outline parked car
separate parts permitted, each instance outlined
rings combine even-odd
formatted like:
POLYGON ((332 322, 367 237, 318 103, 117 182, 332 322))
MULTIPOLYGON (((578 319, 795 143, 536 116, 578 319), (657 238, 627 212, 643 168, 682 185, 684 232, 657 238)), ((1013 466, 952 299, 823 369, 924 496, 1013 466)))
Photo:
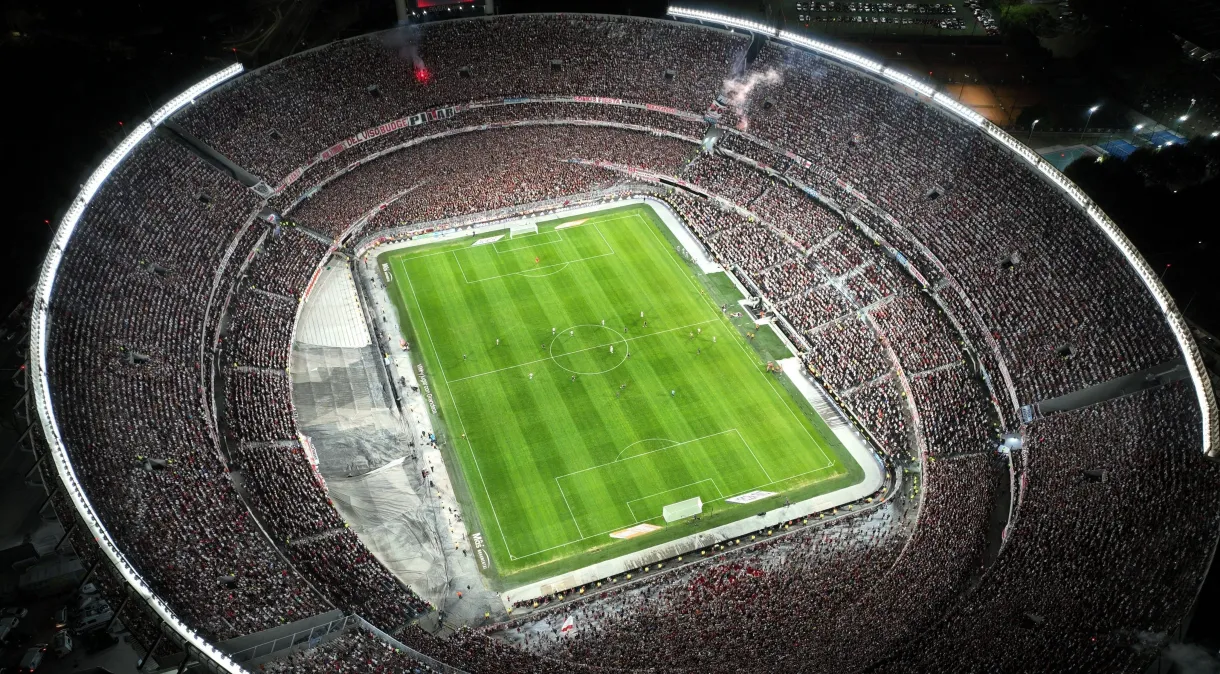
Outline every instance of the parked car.
POLYGON ((32 673, 40 666, 47 650, 47 644, 37 644, 31 647, 27 650, 20 663, 18 671, 23 674, 32 673))
POLYGON ((13 631, 15 631, 19 623, 18 619, 14 617, 5 617, 0 619, 0 644, 6 643, 11 635, 13 631))
POLYGON ((53 639, 53 647, 57 657, 61 658, 72 652, 74 646, 72 637, 68 631, 64 630, 56 633, 53 639))

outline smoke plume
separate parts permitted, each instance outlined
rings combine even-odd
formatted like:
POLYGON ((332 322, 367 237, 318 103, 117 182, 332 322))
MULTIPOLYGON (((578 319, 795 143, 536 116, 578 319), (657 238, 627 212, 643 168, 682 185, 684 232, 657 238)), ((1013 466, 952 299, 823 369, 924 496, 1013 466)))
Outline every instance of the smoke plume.
POLYGON ((413 70, 417 75, 429 72, 419 52, 420 30, 417 25, 411 24, 387 32, 383 38, 383 43, 387 46, 396 50, 401 59, 411 62, 413 70))
POLYGON ((1220 674, 1220 663, 1213 654, 1195 644, 1174 643, 1169 645, 1164 652, 1164 657, 1177 665, 1177 671, 1187 674, 1220 674))
POLYGON ((780 73, 771 67, 763 72, 753 72, 743 78, 736 78, 726 79, 722 86, 724 102, 733 109, 738 118, 738 128, 743 130, 748 128, 747 110, 751 96, 758 85, 770 86, 779 84, 783 81, 780 73))

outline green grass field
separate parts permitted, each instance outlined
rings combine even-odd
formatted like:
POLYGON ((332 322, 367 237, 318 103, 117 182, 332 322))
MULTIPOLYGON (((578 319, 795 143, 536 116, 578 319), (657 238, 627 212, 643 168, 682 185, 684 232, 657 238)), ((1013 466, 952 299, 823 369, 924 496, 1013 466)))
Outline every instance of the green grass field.
POLYGON ((755 345, 774 353, 777 338, 748 340, 748 320, 732 321, 719 307, 739 296, 723 274, 703 276, 677 254, 664 226, 649 206, 635 205, 540 224, 538 233, 475 246, 473 238, 385 253, 379 262, 388 264, 405 333, 423 358, 431 389, 440 411, 444 454, 471 530, 481 533, 490 551, 498 586, 527 582, 640 549, 765 510, 788 497, 796 500, 855 484, 864 474, 803 399, 793 395, 784 377, 768 373, 755 345), (701 521, 664 524, 663 506, 697 496, 705 503, 701 521), (609 535, 638 523, 654 524, 662 529, 624 541, 609 535), (777 496, 747 505, 729 504, 725 499, 755 490, 775 491, 777 496))

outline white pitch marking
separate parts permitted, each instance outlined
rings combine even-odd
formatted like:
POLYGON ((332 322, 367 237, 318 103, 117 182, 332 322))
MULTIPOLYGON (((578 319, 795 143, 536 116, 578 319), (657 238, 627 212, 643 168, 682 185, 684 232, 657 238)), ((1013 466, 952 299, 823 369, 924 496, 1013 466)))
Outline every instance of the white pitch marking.
MULTIPOLYGON (((553 360, 549 355, 548 357, 476 374, 446 381, 453 383, 498 373, 508 370, 553 360)), ((675 331, 685 330, 719 320, 717 319, 710 320, 656 332, 629 338, 620 341, 635 341, 675 331)), ((568 352, 573 354, 596 349, 606 348, 612 344, 617 344, 619 341, 615 341, 568 352)))
MULTIPOLYGON (((444 372, 443 366, 423 310, 406 267, 400 260, 400 266, 411 290, 420 317, 423 324, 436 359, 437 365, 446 384, 460 426, 465 430, 465 425, 455 396, 444 372)), ((464 437, 484 489, 485 494, 505 546, 505 550, 513 557, 510 547, 496 511, 471 442, 469 436, 464 433, 464 437)))
POLYGON ((583 540, 584 536, 580 529, 579 524, 575 517, 562 486, 558 481, 558 478, 555 478, 558 488, 569 511, 570 516, 583 540))
POLYGON ((723 494, 713 478, 706 478, 701 480, 677 487, 650 494, 627 501, 628 508, 631 515, 636 524, 640 523, 632 508, 631 504, 636 501, 648 499, 658 495, 667 493, 695 485, 710 481, 717 490, 719 496, 723 499, 723 494))

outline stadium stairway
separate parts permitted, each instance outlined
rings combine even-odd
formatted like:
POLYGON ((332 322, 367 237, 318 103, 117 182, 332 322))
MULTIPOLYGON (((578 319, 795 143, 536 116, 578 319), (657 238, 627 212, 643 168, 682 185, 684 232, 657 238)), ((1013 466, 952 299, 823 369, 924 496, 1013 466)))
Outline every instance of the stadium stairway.
POLYGON ((1183 360, 1179 358, 1139 371, 1057 397, 1037 402, 1032 406, 1035 417, 1064 412, 1089 406, 1149 389, 1156 388, 1188 377, 1189 373, 1183 360))

